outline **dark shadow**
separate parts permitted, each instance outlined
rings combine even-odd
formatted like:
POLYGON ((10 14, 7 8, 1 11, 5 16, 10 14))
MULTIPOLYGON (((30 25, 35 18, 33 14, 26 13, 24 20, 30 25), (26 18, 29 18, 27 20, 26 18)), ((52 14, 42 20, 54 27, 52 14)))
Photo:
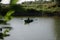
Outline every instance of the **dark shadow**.
POLYGON ((57 36, 56 40, 60 40, 60 18, 56 18, 55 21, 55 26, 56 38, 57 36))
POLYGON ((2 29, 7 29, 12 30, 12 27, 2 27, 2 29))
POLYGON ((1 3, 2 0, 0 0, 1 3))
POLYGON ((5 39, 3 37, 3 33, 0 33, 0 39, 5 39))
POLYGON ((29 18, 26 20, 24 20, 25 24, 29 24, 29 23, 33 22, 33 20, 29 18))
POLYGON ((10 36, 10 34, 5 34, 4 37, 6 37, 10 36))
POLYGON ((0 22, 0 24, 7 24, 6 21, 5 21, 1 19, 0 22))

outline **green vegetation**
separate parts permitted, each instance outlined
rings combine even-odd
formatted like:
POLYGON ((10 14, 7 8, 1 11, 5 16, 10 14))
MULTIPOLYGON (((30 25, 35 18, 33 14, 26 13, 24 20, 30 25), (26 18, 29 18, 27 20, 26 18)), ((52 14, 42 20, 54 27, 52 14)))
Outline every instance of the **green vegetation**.
MULTIPOLYGON (((25 3, 22 3, 22 4, 16 4, 18 2, 18 0, 11 0, 9 5, 6 5, 4 6, 5 5, 0 3, 0 18, 4 18, 4 20, 3 21, 7 22, 7 21, 9 21, 11 18, 12 15, 16 17, 16 16, 39 16, 39 17, 42 16, 43 17, 43 16, 52 17, 52 16, 60 16, 60 5, 59 4, 60 1, 59 0, 56 0, 56 3, 55 2, 43 2, 43 3, 41 2, 40 4, 39 2, 36 2, 36 0, 35 0, 35 2, 29 2, 25 4, 25 3), (35 2, 36 2, 36 3, 35 2)), ((60 26, 60 23, 59 22, 60 22, 60 19, 58 19, 58 21, 56 20, 56 22, 58 22, 59 24, 56 24, 56 28, 58 28, 56 29, 56 33, 59 35, 60 35, 59 31, 60 32, 59 30, 60 27, 59 26, 60 26)), ((9 32, 10 30, 6 30, 4 31, 3 36, 6 36, 6 33, 9 32)), ((57 37, 60 37, 60 36, 57 36, 57 37)), ((1 3, 1 0, 0 0, 1 3)), ((41 1, 43 1, 41 0, 41 1)))
POLYGON ((53 1, 53 2, 51 1, 50 2, 47 2, 47 1, 41 2, 39 1, 39 2, 38 1, 37 2, 35 1, 35 2, 24 2, 22 4, 16 4, 18 2, 18 0, 12 0, 10 1, 10 4, 8 4, 4 6, 4 4, 1 4, 2 6, 0 6, 1 7, 1 14, 5 18, 6 21, 10 20, 11 19, 10 17, 11 17, 11 15, 20 15, 20 16, 24 16, 25 14, 29 16, 31 14, 33 16, 33 14, 36 15, 36 13, 39 15, 39 13, 41 14, 41 12, 43 12, 43 15, 46 15, 47 14, 47 15, 50 15, 51 14, 51 15, 53 14, 56 15, 54 14, 55 12, 59 12, 59 14, 60 14, 59 10, 60 11, 60 7, 59 6, 57 6, 56 2, 53 1), (44 13, 44 12, 48 12, 48 14, 47 13, 44 13), (51 13, 52 13, 52 14, 51 13), (20 15, 21 14, 21 15, 20 15))
POLYGON ((11 19, 8 17, 10 17, 13 12, 14 14, 14 10, 9 10, 6 14, 4 18, 5 18, 5 21, 7 21, 11 19))
POLYGON ((17 0, 10 0, 10 4, 13 5, 17 3, 19 1, 17 0))
MULTIPOLYGON (((3 23, 5 24, 9 19, 10 21, 11 13, 12 15, 15 11, 15 10, 11 8, 13 7, 10 7, 16 5, 17 0, 11 0, 10 3, 9 7, 6 6, 5 8, 3 5, 3 8, 1 4, 0 6, 0 17, 2 19, 3 16, 4 20, 0 20, 1 23, 0 24, 4 24, 3 23), (4 16, 1 15, 2 13, 4 16)), ((10 35, 6 33, 10 31, 11 30, 7 29, 3 32, 5 33, 0 33, 0 39, 5 39, 3 38, 10 35)), ((0 28, 0 31, 2 31, 2 28, 0 28)), ((1 3, 2 0, 0 0, 1 3)))
POLYGON ((32 9, 45 11, 51 11, 52 12, 56 11, 60 11, 60 7, 57 6, 56 3, 52 2, 47 3, 37 4, 33 3, 35 4, 31 3, 33 4, 25 4, 25 3, 20 5, 24 6, 23 7, 23 8, 28 9, 32 9))
MULTIPOLYGON (((5 16, 4 17, 5 18, 5 21, 8 21, 12 13, 13 14, 16 11, 14 9, 12 9, 12 6, 16 5, 17 2, 18 0, 10 0, 10 4, 9 7, 10 7, 10 9, 9 8, 7 12, 5 12, 5 16)), ((3 7, 1 7, 1 5, 0 6, 1 8, 2 8, 1 10, 2 10, 3 13, 3 7)), ((7 9, 7 6, 6 9, 7 9)), ((0 2, 2 2, 0 1, 0 2)), ((5 8, 4 9, 5 9, 5 8)), ((1 12, 0 13, 1 13, 1 12)))
POLYGON ((5 18, 5 21, 8 21, 10 19, 11 13, 12 15, 15 11, 16 10, 12 9, 12 6, 16 5, 16 4, 18 0, 10 0, 10 5, 11 9, 7 12, 4 18, 5 18))

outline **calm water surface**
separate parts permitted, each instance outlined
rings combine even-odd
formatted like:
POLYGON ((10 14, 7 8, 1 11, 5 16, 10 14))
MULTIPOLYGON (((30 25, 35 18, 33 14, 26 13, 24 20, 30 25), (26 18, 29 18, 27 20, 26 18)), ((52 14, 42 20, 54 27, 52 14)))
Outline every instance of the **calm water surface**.
POLYGON ((34 18, 30 18, 34 20, 32 23, 28 24, 24 24, 24 20, 28 18, 25 17, 23 18, 14 18, 10 21, 8 22, 12 25, 10 26, 14 28, 9 32, 10 36, 9 37, 5 37, 4 40, 56 40, 56 38, 54 30, 54 19, 52 18, 40 18, 38 17, 34 18))

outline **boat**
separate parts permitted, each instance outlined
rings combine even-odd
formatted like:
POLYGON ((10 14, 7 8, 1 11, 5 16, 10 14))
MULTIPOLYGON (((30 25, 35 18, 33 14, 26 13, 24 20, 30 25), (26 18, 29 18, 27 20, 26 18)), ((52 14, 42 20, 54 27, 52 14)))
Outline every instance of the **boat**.
POLYGON ((26 20, 24 20, 26 25, 26 23, 29 23, 33 22, 33 20, 29 18, 26 20))

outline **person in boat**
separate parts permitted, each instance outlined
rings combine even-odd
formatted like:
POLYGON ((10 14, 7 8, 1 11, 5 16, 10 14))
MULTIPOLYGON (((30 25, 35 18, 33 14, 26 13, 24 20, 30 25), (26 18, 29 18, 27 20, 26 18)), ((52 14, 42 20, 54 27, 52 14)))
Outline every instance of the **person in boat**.
POLYGON ((28 18, 29 19, 25 20, 24 19, 25 23, 29 23, 33 22, 33 20, 28 18))

